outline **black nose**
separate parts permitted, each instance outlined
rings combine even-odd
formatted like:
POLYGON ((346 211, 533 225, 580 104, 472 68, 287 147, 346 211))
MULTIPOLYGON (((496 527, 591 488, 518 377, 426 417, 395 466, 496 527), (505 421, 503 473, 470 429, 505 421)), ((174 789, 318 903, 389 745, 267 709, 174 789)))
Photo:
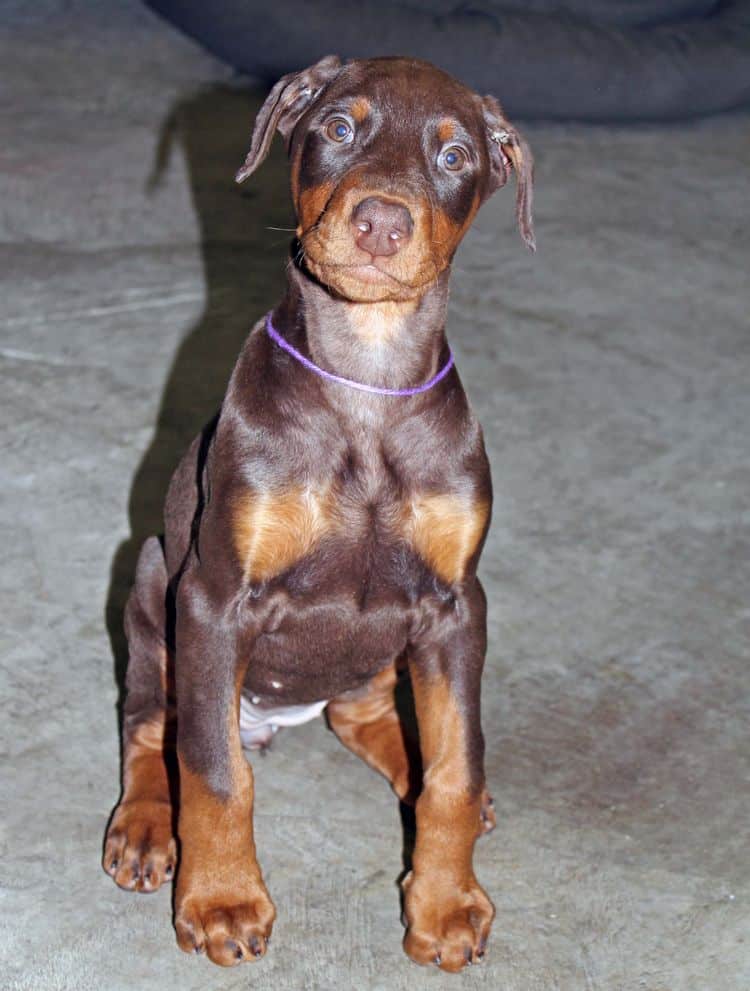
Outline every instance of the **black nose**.
POLYGON ((410 212, 404 205, 375 197, 368 197, 359 203, 353 211, 351 221, 354 228, 354 236, 357 246, 374 258, 378 256, 385 257, 395 255, 411 236, 413 229, 413 222, 410 212))

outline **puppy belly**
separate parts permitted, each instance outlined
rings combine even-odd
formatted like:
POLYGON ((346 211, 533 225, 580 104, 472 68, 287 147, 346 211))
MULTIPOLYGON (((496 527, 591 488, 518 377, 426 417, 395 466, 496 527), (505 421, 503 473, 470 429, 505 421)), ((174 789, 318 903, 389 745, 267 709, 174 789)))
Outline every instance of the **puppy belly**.
POLYGON ((260 701, 256 702, 242 694, 240 700, 239 728, 243 746, 248 749, 258 749, 267 746, 280 727, 300 725, 317 717, 327 705, 328 699, 305 705, 265 706, 260 701))

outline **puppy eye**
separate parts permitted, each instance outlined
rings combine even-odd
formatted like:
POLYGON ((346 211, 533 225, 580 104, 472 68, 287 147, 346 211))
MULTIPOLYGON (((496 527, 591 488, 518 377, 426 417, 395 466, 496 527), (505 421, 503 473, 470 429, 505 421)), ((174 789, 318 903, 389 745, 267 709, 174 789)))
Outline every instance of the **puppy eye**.
POLYGON ((327 123, 325 130, 326 136, 332 141, 339 143, 346 143, 352 140, 354 135, 353 128, 347 120, 338 116, 327 123))
POLYGON ((457 146, 451 146, 442 151, 438 160, 438 164, 448 171, 457 172, 464 168, 468 160, 467 155, 461 147, 457 146))

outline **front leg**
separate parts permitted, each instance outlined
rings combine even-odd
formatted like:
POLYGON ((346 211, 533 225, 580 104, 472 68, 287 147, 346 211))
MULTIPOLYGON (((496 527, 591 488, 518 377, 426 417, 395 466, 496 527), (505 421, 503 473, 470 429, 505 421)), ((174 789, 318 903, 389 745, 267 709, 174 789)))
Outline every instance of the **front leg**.
POLYGON ((486 615, 484 594, 477 579, 471 578, 451 602, 433 609, 410 650, 410 665, 424 770, 423 790, 416 804, 416 837, 412 871, 404 881, 404 908, 408 928, 404 943, 407 954, 419 964, 435 963, 446 971, 456 971, 482 958, 494 915, 493 905, 475 878, 472 861, 474 843, 477 837, 484 785, 483 756, 484 743, 480 723, 480 681, 486 644, 486 615))
POLYGON ((178 754, 180 774, 180 809, 178 831, 181 844, 181 857, 175 893, 175 924, 179 946, 187 952, 206 953, 217 964, 229 966, 264 955, 276 912, 264 884, 256 856, 253 832, 253 776, 242 750, 238 721, 239 697, 248 659, 238 648, 238 636, 228 608, 197 575, 188 572, 180 583, 177 599, 177 656, 178 754))

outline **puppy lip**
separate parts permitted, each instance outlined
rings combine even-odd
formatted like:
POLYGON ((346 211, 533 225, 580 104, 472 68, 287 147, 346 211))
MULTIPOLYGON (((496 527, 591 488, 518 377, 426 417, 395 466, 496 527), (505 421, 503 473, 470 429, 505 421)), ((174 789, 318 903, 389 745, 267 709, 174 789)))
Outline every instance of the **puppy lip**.
POLYGON ((341 279, 351 280, 349 285, 358 283, 375 287, 379 286, 385 291, 397 291, 401 293, 407 293, 411 296, 424 290, 434 280, 439 270, 433 265, 427 277, 417 277, 413 280, 402 279, 380 267, 376 262, 355 262, 339 261, 334 258, 326 257, 326 251, 320 251, 320 244, 303 242, 303 265, 320 281, 335 288, 341 279))
POLYGON ((358 263, 350 265, 344 265, 339 267, 363 281, 368 282, 382 283, 384 281, 399 283, 399 280, 373 263, 358 263))
POLYGON ((381 268, 377 264, 357 262, 351 263, 322 260, 309 253, 307 257, 313 265, 325 272, 335 273, 355 278, 363 282, 380 284, 391 283, 403 286, 407 284, 381 268))

